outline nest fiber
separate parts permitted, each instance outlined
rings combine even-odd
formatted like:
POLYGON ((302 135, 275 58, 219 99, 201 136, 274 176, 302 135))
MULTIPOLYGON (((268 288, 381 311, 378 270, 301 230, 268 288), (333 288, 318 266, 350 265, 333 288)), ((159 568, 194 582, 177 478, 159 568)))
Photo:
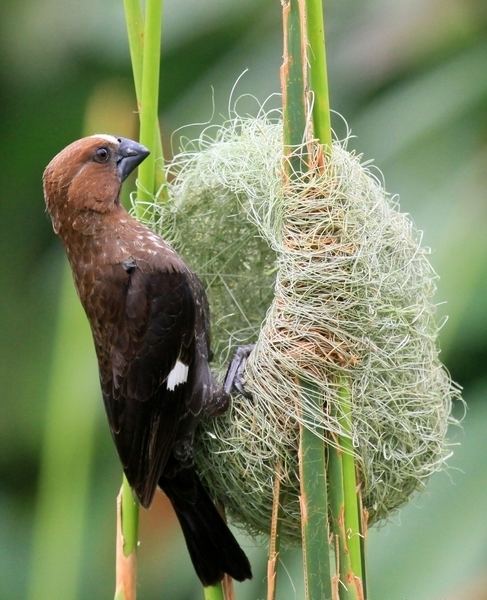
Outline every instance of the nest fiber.
MULTIPOLYGON (((439 470, 450 453, 446 439, 452 401, 459 394, 438 358, 434 296, 436 278, 421 240, 409 217, 399 211, 397 201, 386 193, 381 183, 343 143, 335 143, 325 167, 284 177, 281 122, 264 117, 230 120, 225 126, 204 132, 198 140, 187 145, 168 167, 172 202, 158 210, 155 226, 168 237, 206 284, 212 311, 216 363, 222 371, 237 344, 258 342, 245 370, 246 386, 254 400, 236 396, 226 415, 204 423, 198 435, 198 469, 215 495, 222 498, 231 517, 252 533, 269 531, 273 486, 277 465, 281 476, 282 536, 290 542, 301 539, 297 455, 300 422, 331 443, 343 432, 340 423, 340 394, 344 384, 349 390, 352 407, 352 439, 361 472, 363 501, 372 522, 382 519, 408 499, 434 471, 439 470)), ((319 148, 313 144, 295 150, 308 164, 319 164, 319 148)))

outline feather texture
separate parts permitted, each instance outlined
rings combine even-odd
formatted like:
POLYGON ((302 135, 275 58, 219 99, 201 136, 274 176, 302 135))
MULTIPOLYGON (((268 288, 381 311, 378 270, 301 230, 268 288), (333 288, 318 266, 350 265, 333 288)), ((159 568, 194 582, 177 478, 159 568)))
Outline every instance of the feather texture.
POLYGON ((121 181, 148 152, 135 142, 102 134, 76 141, 53 159, 44 172, 44 189, 46 204, 55 230, 65 247, 78 293, 90 323, 98 360, 101 387, 110 429, 125 473, 141 504, 148 507, 159 484, 168 494, 179 518, 196 571, 204 584, 215 583, 226 572, 241 580, 251 576, 248 560, 211 501, 193 468, 193 436, 200 417, 212 413, 217 398, 221 401, 221 391, 213 380, 209 366, 210 348, 208 302, 201 283, 169 245, 157 235, 131 217, 119 203, 121 181), (130 152, 123 153, 130 142, 130 152), (140 148, 140 159, 134 149, 140 148))

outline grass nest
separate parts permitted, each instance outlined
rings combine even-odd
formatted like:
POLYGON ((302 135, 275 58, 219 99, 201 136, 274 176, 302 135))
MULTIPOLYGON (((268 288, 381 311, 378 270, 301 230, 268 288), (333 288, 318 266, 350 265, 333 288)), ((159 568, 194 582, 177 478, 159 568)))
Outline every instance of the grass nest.
MULTIPOLYGON (((175 246, 204 281, 210 301, 216 367, 223 372, 236 345, 257 342, 245 370, 246 387, 254 400, 236 395, 226 415, 203 422, 197 435, 196 467, 214 494, 223 500, 230 516, 252 534, 269 531, 276 464, 280 465, 282 521, 282 538, 291 543, 301 539, 297 450, 300 422, 329 443, 341 433, 339 393, 346 380, 352 402, 352 440, 361 473, 363 502, 372 523, 381 520, 406 501, 436 471, 440 470, 451 451, 446 438, 453 402, 460 394, 440 361, 437 346, 438 325, 434 298, 437 278, 428 259, 429 253, 408 215, 400 212, 397 199, 387 194, 381 181, 343 142, 335 142, 325 168, 315 168, 289 179, 284 176, 282 121, 261 115, 255 118, 234 118, 221 127, 206 129, 196 141, 187 142, 167 167, 171 202, 152 211, 152 226, 175 246)), ((319 163, 320 150, 317 143, 293 150, 311 165, 319 163)))

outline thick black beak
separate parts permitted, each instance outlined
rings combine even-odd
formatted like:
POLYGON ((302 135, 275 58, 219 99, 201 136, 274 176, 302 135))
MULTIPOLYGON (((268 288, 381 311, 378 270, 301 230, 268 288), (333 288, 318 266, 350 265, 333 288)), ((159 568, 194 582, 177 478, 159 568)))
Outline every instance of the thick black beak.
POLYGON ((117 167, 118 174, 122 183, 130 174, 150 153, 148 149, 142 145, 130 139, 119 137, 119 141, 117 167))

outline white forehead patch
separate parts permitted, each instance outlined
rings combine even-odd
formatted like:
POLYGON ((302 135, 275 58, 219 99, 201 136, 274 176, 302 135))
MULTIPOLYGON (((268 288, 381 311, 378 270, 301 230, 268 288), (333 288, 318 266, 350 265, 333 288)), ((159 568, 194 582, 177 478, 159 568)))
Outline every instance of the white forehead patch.
POLYGON ((100 138, 108 142, 113 144, 118 145, 119 141, 116 137, 108 134, 95 134, 90 136, 92 138, 100 138))

